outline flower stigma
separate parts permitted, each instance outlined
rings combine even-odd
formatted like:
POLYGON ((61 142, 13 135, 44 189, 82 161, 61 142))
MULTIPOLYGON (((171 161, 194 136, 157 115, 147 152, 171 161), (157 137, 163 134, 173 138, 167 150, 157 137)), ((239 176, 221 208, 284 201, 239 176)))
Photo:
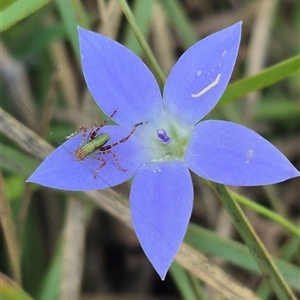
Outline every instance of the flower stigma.
POLYGON ((155 129, 155 135, 152 129, 148 136, 149 137, 148 142, 149 149, 151 149, 151 162, 158 162, 179 160, 183 159, 184 155, 188 142, 190 138, 191 130, 180 124, 180 126, 169 120, 169 122, 163 122, 165 126, 159 126, 159 129, 155 129))
POLYGON ((171 143, 171 139, 168 135, 164 129, 158 129, 157 131, 157 135, 163 144, 169 144, 171 143))

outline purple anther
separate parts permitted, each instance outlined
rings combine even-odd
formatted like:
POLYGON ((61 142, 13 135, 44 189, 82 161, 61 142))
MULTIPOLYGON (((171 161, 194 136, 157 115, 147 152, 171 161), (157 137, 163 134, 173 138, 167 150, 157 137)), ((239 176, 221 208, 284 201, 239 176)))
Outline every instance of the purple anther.
POLYGON ((157 132, 157 134, 160 139, 162 143, 167 144, 171 143, 171 139, 170 138, 164 129, 158 129, 157 132))

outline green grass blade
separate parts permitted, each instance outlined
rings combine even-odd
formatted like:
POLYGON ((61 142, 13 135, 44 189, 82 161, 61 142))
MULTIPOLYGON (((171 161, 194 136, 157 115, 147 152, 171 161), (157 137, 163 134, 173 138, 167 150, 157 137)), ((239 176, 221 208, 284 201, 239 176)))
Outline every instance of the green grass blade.
POLYGON ((60 284, 62 276, 62 263, 63 257, 62 238, 60 238, 58 242, 56 247, 55 252, 50 265, 48 269, 41 285, 41 288, 39 292, 39 296, 38 299, 41 300, 54 300, 58 298, 59 294, 60 284))
MULTIPOLYGON (((295 257, 295 259, 298 255, 299 250, 300 242, 298 238, 294 236, 284 244, 282 248, 280 250, 280 258, 286 260, 284 261, 288 261, 295 257)), ((267 299, 271 297, 272 292, 271 287, 267 284, 268 283, 264 280, 259 286, 256 292, 258 296, 259 296, 263 299, 267 299)), ((294 274, 292 279, 293 279, 296 285, 295 288, 299 291, 300 287, 299 282, 300 271, 298 267, 297 272, 297 273, 294 274)), ((288 277, 292 274, 288 273, 288 277)), ((283 272, 281 274, 285 275, 283 272)))
POLYGON ((190 281, 187 273, 179 264, 174 261, 171 266, 170 269, 170 273, 182 297, 182 299, 189 300, 196 300, 198 299, 196 295, 194 293, 193 288, 190 281))
POLYGON ((135 20, 135 19, 126 1, 127 0, 118 0, 119 4, 131 27, 145 54, 151 69, 153 73, 156 78, 159 85, 162 88, 165 82, 165 77, 152 52, 139 27, 135 20))
POLYGON ((273 289, 274 293, 278 296, 278 298, 283 300, 288 299, 296 299, 292 292, 279 272, 273 262, 270 256, 256 234, 243 212, 234 199, 230 195, 227 190, 225 186, 220 184, 214 183, 212 185, 215 191, 223 205, 229 214, 233 223, 240 234, 244 240, 251 253, 259 266, 264 276, 267 280, 273 289))
MULTIPOLYGON (((208 255, 212 255, 222 259, 238 267, 259 275, 261 274, 260 270, 254 259, 246 246, 240 243, 220 236, 215 232, 199 226, 195 224, 189 224, 187 232, 185 236, 185 242, 194 248, 199 250, 199 251, 208 255)), ((289 286, 300 292, 300 288, 298 280, 299 276, 299 268, 284 261, 283 260, 274 258, 274 262, 284 277, 289 286)), ((297 246, 299 246, 299 240, 297 240, 297 246)))
POLYGON ((18 150, 10 146, 0 143, 1 155, 1 165, 2 169, 13 173, 25 176, 27 176, 31 173, 33 169, 37 168, 38 164, 38 162, 32 158, 18 150))
POLYGON ((1 32, 9 28, 13 25, 25 18, 39 9, 51 1, 52 0, 18 0, 13 3, 5 8, 0 14, 0 32, 1 32))
MULTIPOLYGON (((152 12, 153 8, 153 1, 136 0, 133 8, 132 12, 135 18, 137 25, 139 28, 143 36, 147 36, 150 30, 152 12)), ((142 50, 140 45, 130 26, 127 26, 124 35, 125 39, 123 45, 132 50, 136 55, 141 56, 142 54, 142 50)))
POLYGON ((160 2, 164 6, 166 13, 169 17, 170 22, 172 23, 179 35, 185 46, 185 48, 188 48, 198 41, 199 39, 196 34, 193 28, 189 19, 185 13, 185 9, 183 9, 182 4, 177 0, 164 0, 160 2))
POLYGON ((18 0, 2 0, 0 4, 0 11, 2 11, 11 5, 18 0))
POLYGON ((265 69, 259 73, 255 75, 241 79, 229 85, 225 92, 218 103, 217 107, 227 104, 244 96, 251 92, 259 90, 300 72, 300 55, 298 55, 273 66, 265 69))
POLYGON ((0 274, 0 299, 7 300, 33 300, 33 298, 26 293, 19 285, 8 277, 1 273, 0 274))
POLYGON ((80 56, 79 50, 78 37, 77 26, 79 25, 88 28, 89 24, 88 19, 84 12, 85 11, 82 6, 81 2, 77 0, 76 1, 66 0, 56 0, 56 3, 65 27, 66 32, 72 45, 73 50, 79 62, 80 56))
POLYGON ((292 223, 287 220, 282 216, 264 207, 245 197, 234 192, 230 191, 231 196, 238 202, 250 208, 254 211, 263 216, 268 218, 268 219, 272 220, 286 229, 296 236, 300 238, 300 231, 298 227, 293 225, 292 223))

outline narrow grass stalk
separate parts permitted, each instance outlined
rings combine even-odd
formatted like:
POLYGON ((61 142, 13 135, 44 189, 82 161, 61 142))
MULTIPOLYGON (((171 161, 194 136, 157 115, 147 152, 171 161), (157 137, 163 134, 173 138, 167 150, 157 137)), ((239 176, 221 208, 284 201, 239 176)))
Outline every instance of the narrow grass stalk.
POLYGON ((230 195, 239 203, 248 207, 259 214, 275 222, 299 238, 300 238, 300 232, 299 228, 280 215, 258 204, 239 194, 234 192, 230 191, 230 195))
POLYGON ((118 0, 118 2, 131 27, 145 54, 149 64, 155 76, 160 87, 162 88, 165 82, 165 76, 162 71, 155 58, 147 42, 142 34, 128 5, 126 1, 127 0, 118 0))
POLYGON ((221 185, 222 184, 213 183, 212 186, 219 198, 225 208, 229 214, 236 228, 246 243, 246 244, 261 270, 264 278, 268 281, 274 292, 277 295, 278 299, 285 300, 296 299, 292 292, 277 269, 272 260, 269 254, 259 239, 251 225, 241 209, 237 203, 230 195, 225 186, 221 185))
POLYGON ((264 69, 260 72, 256 74, 240 79, 229 85, 216 106, 218 108, 220 108, 227 104, 228 104, 243 97, 251 92, 261 90, 261 89, 272 85, 284 79, 299 73, 300 69, 299 70, 300 60, 300 54, 293 57, 285 60, 270 67, 264 69))

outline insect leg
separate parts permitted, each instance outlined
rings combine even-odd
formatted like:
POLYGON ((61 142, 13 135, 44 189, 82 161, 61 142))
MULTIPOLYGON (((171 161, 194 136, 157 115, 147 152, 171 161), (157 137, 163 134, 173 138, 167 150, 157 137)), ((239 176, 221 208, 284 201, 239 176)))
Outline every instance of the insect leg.
POLYGON ((97 124, 96 122, 91 129, 89 133, 87 141, 89 141, 93 140, 96 136, 98 132, 100 129, 100 128, 97 124))
POLYGON ((87 131, 87 127, 81 126, 78 130, 68 136, 65 137, 67 140, 72 138, 76 136, 77 135, 82 132, 83 134, 83 139, 85 139, 87 131))
POLYGON ((106 165, 107 162, 105 158, 99 157, 96 158, 96 159, 101 161, 102 163, 98 168, 94 170, 94 177, 96 180, 97 176, 97 172, 106 165))
POLYGON ((106 125, 107 122, 117 113, 118 109, 119 108, 115 109, 114 111, 110 116, 105 119, 107 120, 102 121, 102 122, 99 126, 100 128, 106 125))
POLYGON ((135 131, 138 126, 148 123, 146 122, 141 122, 137 124, 136 124, 130 133, 124 138, 123 138, 117 142, 114 143, 109 145, 104 146, 99 149, 101 151, 106 151, 118 145, 119 144, 126 142, 132 135, 135 131))
POLYGON ((119 169, 125 172, 127 171, 127 169, 123 169, 120 164, 118 159, 116 155, 112 150, 108 150, 104 151, 101 150, 101 153, 104 154, 111 154, 116 164, 119 169))
POLYGON ((115 115, 118 109, 115 109, 113 113, 107 118, 103 121, 102 122, 99 126, 96 123, 94 126, 89 135, 89 139, 87 140, 93 140, 96 136, 98 132, 102 127, 106 125, 109 120, 115 115))
MULTIPOLYGON (((115 109, 111 116, 110 116, 105 120, 98 126, 97 123, 95 123, 90 132, 88 136, 88 137, 87 141, 92 140, 95 138, 98 132, 102 127, 106 125, 106 124, 116 113, 118 109, 115 109)), ((68 136, 65 137, 67 140, 72 138, 82 132, 83 132, 83 140, 85 140, 87 131, 87 127, 83 126, 80 126, 78 130, 68 136)))

